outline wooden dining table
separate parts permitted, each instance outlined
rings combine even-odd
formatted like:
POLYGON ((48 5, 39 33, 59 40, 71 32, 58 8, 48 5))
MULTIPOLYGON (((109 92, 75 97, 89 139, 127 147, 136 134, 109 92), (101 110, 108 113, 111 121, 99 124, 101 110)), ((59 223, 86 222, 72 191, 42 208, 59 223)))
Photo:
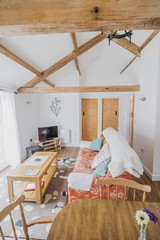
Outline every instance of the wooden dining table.
POLYGON ((61 210, 61 211, 56 217, 52 224, 48 235, 47 240, 126 240, 138 240, 139 235, 140 231, 140 227, 137 223, 135 216, 136 211, 139 210, 148 209, 152 212, 157 216, 159 220, 155 223, 150 221, 147 228, 147 240, 160 240, 160 203, 149 202, 123 201, 109 200, 87 199, 81 199, 69 204, 61 210))

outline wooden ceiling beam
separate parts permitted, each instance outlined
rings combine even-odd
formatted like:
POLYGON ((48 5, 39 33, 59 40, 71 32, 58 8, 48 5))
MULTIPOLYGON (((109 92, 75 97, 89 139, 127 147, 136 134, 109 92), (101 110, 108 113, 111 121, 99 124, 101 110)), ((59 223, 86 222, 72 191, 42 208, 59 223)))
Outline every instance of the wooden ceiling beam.
POLYGON ((30 65, 24 61, 19 57, 17 56, 2 45, 0 43, 0 53, 1 53, 11 59, 24 67, 30 71, 34 73, 39 76, 41 76, 41 73, 34 68, 30 65))
POLYGON ((77 53, 74 51, 63 58, 54 64, 46 70, 40 74, 42 74, 42 77, 37 76, 28 82, 22 87, 34 87, 36 85, 45 78, 52 74, 61 68, 66 65, 70 62, 75 59, 75 57, 79 56, 93 47, 102 41, 108 36, 106 35, 99 34, 84 44, 80 47, 78 47, 77 53))
MULTIPOLYGON (((35 86, 41 81, 61 68, 66 65, 71 61, 75 59, 79 56, 87 51, 102 41, 107 38, 108 34, 104 33, 105 34, 99 34, 84 44, 82 46, 78 47, 76 39, 74 34, 72 34, 72 37, 76 51, 75 49, 74 51, 63 58, 56 63, 51 66, 46 70, 41 73, 41 76, 37 76, 35 77, 24 85, 22 86, 25 87, 33 87, 35 86)), ((128 50, 131 50, 132 48, 132 52, 134 51, 135 54, 138 54, 138 51, 135 50, 139 47, 138 46, 130 42, 129 40, 125 39, 126 40, 124 44, 124 39, 119 39, 119 44, 117 41, 117 44, 124 47, 128 50), (129 45, 131 44, 131 47, 129 45)))
MULTIPOLYGON (((72 41, 74 47, 74 51, 76 52, 77 55, 78 50, 78 46, 75 32, 71 32, 73 33, 70 33, 72 41)), ((75 59, 74 59, 76 67, 79 73, 80 76, 81 74, 80 69, 77 56, 75 56, 75 59)))
POLYGON ((61 93, 78 92, 131 92, 140 91, 140 86, 138 85, 131 85, 127 86, 92 86, 74 87, 60 87, 48 88, 44 87, 40 88, 36 87, 37 88, 24 88, 22 87, 17 90, 19 94, 20 93, 61 93))
MULTIPOLYGON (((135 55, 139 57, 140 57, 141 54, 140 47, 135 44, 136 43, 131 42, 126 38, 119 39, 113 38, 112 41, 124 48, 135 55)), ((110 33, 108 32, 104 32, 108 35, 110 33)), ((118 35, 120 34, 115 34, 118 35)))
MULTIPOLYGON (((0 44, 0 53, 1 53, 11 59, 19 64, 30 71, 34 73, 40 77, 42 77, 42 74, 37 70, 29 64, 16 55, 12 52, 6 48, 4 46, 0 44)), ((49 81, 44 79, 43 81, 49 85, 53 87, 54 87, 54 84, 50 83, 49 81)))
POLYGON ((86 44, 81 45, 78 49, 77 55, 79 56, 87 51, 102 41, 107 38, 107 35, 105 34, 101 35, 103 34, 99 34, 93 38, 85 43, 86 44))
POLYGON ((0 4, 0 36, 11 36, 29 34, 43 34, 59 32, 75 32, 98 31, 122 30, 129 29, 135 30, 138 29, 160 29, 160 4, 159 0, 134 0, 131 5, 131 0, 118 0, 120 1, 110 0, 93 1, 73 0, 62 1, 56 0, 30 0, 26 1, 14 0, 10 1, 4 0, 0 4))
POLYGON ((41 80, 50 86, 53 87, 55 87, 55 85, 46 79, 41 80))
POLYGON ((24 83, 23 87, 33 87, 43 80, 44 79, 52 74, 61 68, 66 65, 74 59, 75 53, 76 52, 73 52, 69 54, 54 64, 46 70, 41 73, 42 75, 42 77, 37 76, 35 77, 31 80, 25 84, 24 83))
MULTIPOLYGON (((159 32, 160 31, 156 30, 151 33, 151 34, 144 42, 140 47, 140 51, 142 51, 149 43, 159 32)), ((136 55, 127 65, 120 73, 121 74, 132 64, 137 57, 136 55)))

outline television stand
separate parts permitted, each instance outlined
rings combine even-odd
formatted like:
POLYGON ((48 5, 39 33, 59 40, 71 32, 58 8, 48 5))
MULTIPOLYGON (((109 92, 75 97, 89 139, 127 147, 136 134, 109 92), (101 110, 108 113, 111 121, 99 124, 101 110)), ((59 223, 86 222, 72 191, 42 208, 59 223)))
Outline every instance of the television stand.
POLYGON ((56 138, 48 139, 42 142, 38 141, 35 142, 35 145, 39 145, 43 147, 44 149, 44 151, 53 151, 53 152, 57 151, 61 149, 61 138, 57 137, 56 138))

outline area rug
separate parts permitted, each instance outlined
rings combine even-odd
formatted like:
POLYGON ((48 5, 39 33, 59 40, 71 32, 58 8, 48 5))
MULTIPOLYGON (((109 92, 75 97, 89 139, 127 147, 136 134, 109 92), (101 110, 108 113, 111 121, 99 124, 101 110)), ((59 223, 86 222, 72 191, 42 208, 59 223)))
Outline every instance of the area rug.
MULTIPOLYGON (((55 174, 51 182, 43 199, 43 203, 37 206, 35 202, 25 202, 21 205, 23 205, 26 221, 28 222, 39 217, 46 216, 56 216, 62 209, 66 205, 67 199, 67 180, 68 176, 73 170, 75 163, 75 159, 69 158, 58 158, 58 170, 55 174)), ((30 238, 39 239, 46 239, 50 228, 51 224, 43 224, 41 225, 33 226, 29 228, 29 234, 30 238)), ((0 178, 0 210, 7 205, 9 201, 8 197, 7 176, 2 177, 4 178, 0 178)), ((17 236, 22 237, 24 236, 22 227, 22 223, 21 218, 19 212, 18 206, 12 213, 12 214, 16 228, 17 236)), ((12 228, 10 224, 10 219, 8 215, 1 224, 4 231, 4 236, 13 236, 12 228)))

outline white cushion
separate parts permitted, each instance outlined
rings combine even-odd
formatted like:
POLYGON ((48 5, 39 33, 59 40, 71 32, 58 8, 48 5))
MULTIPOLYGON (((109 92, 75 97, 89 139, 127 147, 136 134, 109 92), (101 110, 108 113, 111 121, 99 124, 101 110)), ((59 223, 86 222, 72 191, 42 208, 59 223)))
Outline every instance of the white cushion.
POLYGON ((104 145, 99 152, 95 157, 92 163, 92 169, 96 169, 99 165, 110 158, 111 158, 111 155, 109 145, 107 142, 105 145, 104 143, 104 145))
POLYGON ((111 155, 112 159, 108 167, 111 173, 113 178, 116 177, 117 177, 124 173, 123 172, 127 171, 128 172, 136 177, 140 177, 140 173, 142 176, 143 172, 143 168, 140 160, 138 156, 134 150, 130 147, 124 137, 112 128, 106 128, 103 132, 103 134, 106 140, 109 144, 111 155))
POLYGON ((91 143, 93 142, 89 141, 81 141, 80 144, 80 148, 86 148, 90 149, 91 143))

